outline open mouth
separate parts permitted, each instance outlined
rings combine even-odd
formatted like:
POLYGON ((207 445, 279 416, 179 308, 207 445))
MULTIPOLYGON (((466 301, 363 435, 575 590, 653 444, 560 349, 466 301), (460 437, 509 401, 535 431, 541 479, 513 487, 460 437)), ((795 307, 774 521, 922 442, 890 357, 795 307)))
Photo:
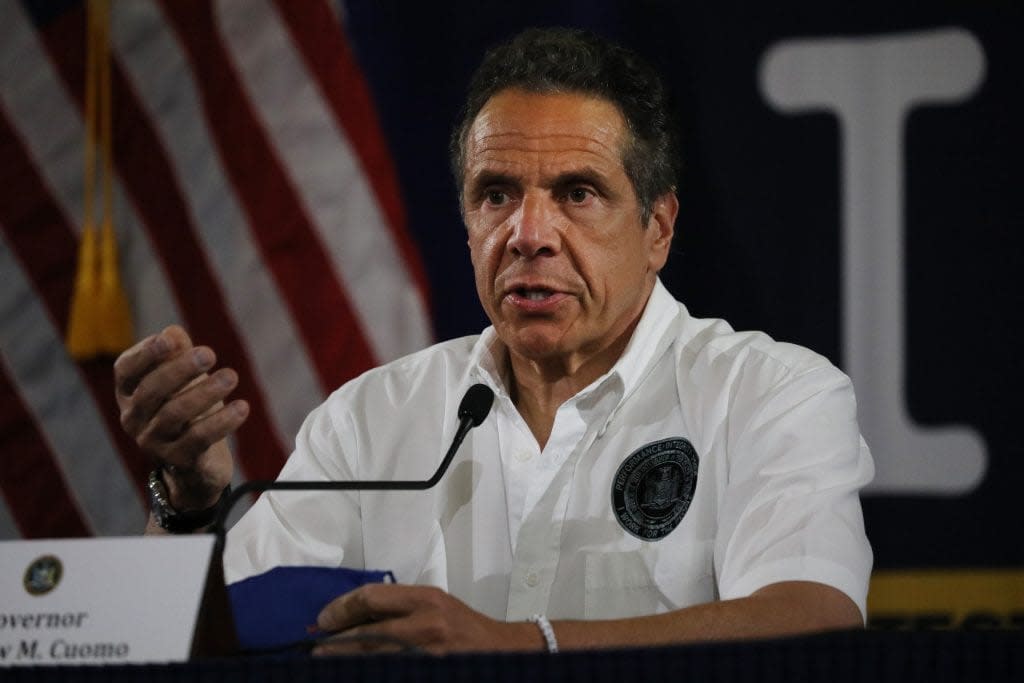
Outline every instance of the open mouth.
POLYGON ((515 290, 516 294, 522 298, 531 301, 541 301, 551 296, 554 292, 544 289, 532 289, 520 288, 515 290))

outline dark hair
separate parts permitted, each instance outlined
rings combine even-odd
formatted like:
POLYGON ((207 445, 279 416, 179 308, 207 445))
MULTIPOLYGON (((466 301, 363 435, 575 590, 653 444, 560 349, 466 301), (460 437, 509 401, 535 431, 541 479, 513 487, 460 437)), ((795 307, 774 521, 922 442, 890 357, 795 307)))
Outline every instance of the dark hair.
POLYGON ((640 202, 642 222, 646 224, 656 198, 676 188, 676 146, 669 119, 666 91, 657 73, 636 54, 588 31, 562 28, 526 29, 507 42, 489 50, 471 79, 460 123, 453 132, 449 148, 452 170, 461 196, 464 179, 465 147, 469 130, 481 110, 492 96, 506 89, 515 88, 538 93, 572 92, 598 97, 616 105, 626 122, 629 138, 622 152, 622 163, 640 202))

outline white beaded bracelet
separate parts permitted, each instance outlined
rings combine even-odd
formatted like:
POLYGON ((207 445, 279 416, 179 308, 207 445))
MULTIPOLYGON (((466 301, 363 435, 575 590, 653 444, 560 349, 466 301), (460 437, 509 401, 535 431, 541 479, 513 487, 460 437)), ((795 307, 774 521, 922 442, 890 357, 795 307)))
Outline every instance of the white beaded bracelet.
POLYGON ((528 621, 537 625, 545 641, 548 653, 558 653, 558 643, 554 631, 550 622, 545 615, 536 614, 529 617, 528 621))

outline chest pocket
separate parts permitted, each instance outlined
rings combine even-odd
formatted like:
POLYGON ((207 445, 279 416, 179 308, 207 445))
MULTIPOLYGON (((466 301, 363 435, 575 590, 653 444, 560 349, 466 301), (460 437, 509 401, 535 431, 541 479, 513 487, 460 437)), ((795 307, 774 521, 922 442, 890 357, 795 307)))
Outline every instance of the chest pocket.
POLYGON ((657 544, 650 544, 640 550, 613 552, 587 552, 585 559, 585 580, 584 619, 623 618, 661 613, 717 599, 713 571, 713 540, 690 543, 686 548, 661 547, 657 544))

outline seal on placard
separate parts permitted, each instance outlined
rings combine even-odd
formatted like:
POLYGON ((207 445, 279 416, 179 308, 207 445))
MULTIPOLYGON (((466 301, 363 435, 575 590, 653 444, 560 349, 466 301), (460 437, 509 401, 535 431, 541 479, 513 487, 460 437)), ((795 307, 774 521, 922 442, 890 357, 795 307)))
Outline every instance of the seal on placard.
POLYGON ((612 483, 612 507, 619 524, 630 534, 643 540, 658 540, 668 535, 682 520, 689 508, 696 488, 699 458, 691 442, 680 436, 646 444, 628 456, 618 469, 612 483))
POLYGON ((57 587, 63 575, 63 567, 61 561, 54 555, 45 555, 36 559, 27 567, 23 579, 24 588, 31 595, 40 596, 49 593, 57 587))

